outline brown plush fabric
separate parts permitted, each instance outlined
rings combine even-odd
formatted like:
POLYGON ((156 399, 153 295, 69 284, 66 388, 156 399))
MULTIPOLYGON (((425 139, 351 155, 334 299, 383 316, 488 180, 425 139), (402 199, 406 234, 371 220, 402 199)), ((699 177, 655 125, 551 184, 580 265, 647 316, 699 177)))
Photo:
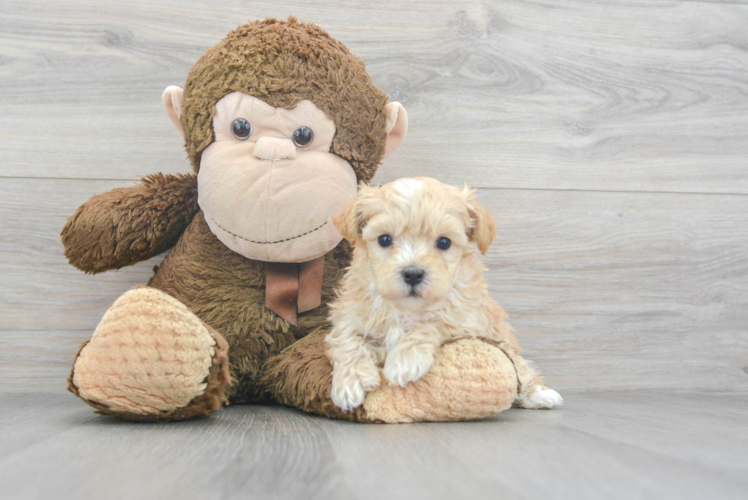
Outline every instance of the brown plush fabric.
POLYGON ((257 380, 264 362, 316 328, 327 325, 328 303, 334 297, 334 290, 350 260, 351 248, 345 241, 326 255, 322 294, 323 306, 298 315, 298 326, 293 326, 265 307, 264 263, 247 259, 224 246, 210 230, 204 218, 203 213, 199 211, 175 247, 171 251, 148 285, 164 291, 181 301, 206 323, 222 334, 230 344, 230 357, 233 373, 238 382, 228 390, 233 403, 265 401, 267 396, 257 380))
POLYGON ((332 382, 332 365, 326 354, 324 338, 328 332, 328 328, 319 328, 284 351, 281 355, 270 359, 266 364, 260 382, 278 402, 312 413, 334 418, 363 422, 372 422, 366 415, 364 408, 360 407, 349 413, 345 413, 333 403, 330 397, 332 382))
POLYGON ((61 233, 66 256, 72 265, 88 273, 97 273, 112 269, 118 269, 152 257, 167 250, 174 245, 197 211, 197 183, 195 175, 171 175, 155 174, 144 178, 141 183, 135 186, 115 189, 93 197, 77 209, 74 215, 69 218, 61 233))
POLYGON ((359 180, 367 181, 372 178, 384 152, 387 96, 373 84, 362 61, 318 26, 301 22, 292 17, 286 21, 271 19, 253 22, 239 27, 203 55, 191 69, 185 87, 181 119, 185 132, 186 148, 195 171, 199 170, 202 151, 214 141, 212 123, 216 102, 228 94, 237 91, 256 97, 273 106, 289 109, 305 99, 310 100, 336 123, 337 131, 331 151, 351 163, 359 180))

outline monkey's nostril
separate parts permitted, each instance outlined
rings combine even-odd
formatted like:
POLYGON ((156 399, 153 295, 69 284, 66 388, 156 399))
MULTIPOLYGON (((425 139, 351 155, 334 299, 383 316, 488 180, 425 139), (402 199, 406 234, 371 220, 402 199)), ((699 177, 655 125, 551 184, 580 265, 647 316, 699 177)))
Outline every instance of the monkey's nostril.
POLYGON ((404 280, 407 284, 411 286, 415 286, 422 282, 426 274, 424 270, 416 267, 409 266, 403 269, 402 274, 404 280))

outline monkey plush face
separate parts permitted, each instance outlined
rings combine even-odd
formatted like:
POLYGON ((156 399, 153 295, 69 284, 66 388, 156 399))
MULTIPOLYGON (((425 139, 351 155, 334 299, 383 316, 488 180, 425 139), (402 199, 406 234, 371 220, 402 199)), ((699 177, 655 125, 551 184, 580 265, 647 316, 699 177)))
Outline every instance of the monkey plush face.
POLYGON ((362 61, 317 26, 290 18, 286 21, 271 19, 242 25, 206 53, 191 70, 184 90, 169 86, 162 97, 166 110, 176 127, 184 134, 187 152, 198 176, 198 201, 212 232, 230 249, 251 259, 269 262, 299 263, 313 260, 332 250, 342 238, 332 223, 332 218, 355 197, 357 181, 370 181, 381 159, 396 149, 407 131, 407 114, 400 103, 387 103, 387 96, 373 84, 362 61))
POLYGON ((271 262, 305 262, 323 255, 336 246, 341 238, 331 219, 354 198, 357 190, 356 174, 350 164, 329 151, 336 131, 334 122, 308 100, 303 100, 293 110, 277 109, 254 97, 235 91, 218 101, 213 122, 215 141, 203 151, 198 177, 199 191, 198 202, 213 233, 232 250, 252 259, 271 262))

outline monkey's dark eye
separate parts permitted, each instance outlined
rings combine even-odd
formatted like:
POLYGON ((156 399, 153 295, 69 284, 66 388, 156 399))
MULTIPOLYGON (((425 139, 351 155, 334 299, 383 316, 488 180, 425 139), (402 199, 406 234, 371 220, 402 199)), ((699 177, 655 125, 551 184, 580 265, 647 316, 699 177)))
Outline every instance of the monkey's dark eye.
POLYGON ((232 128, 232 132, 234 136, 238 139, 243 140, 247 139, 252 133, 252 128, 250 123, 246 119, 242 118, 238 118, 233 121, 232 128))
POLYGON ((295 131, 293 135, 293 141, 296 146, 300 147, 304 147, 308 145, 312 142, 314 135, 313 131, 309 127, 303 126, 295 131))
POLYGON ((450 239, 445 237, 442 237, 437 240, 436 244, 437 248, 442 249, 440 250, 445 250, 449 249, 451 245, 451 241, 450 239))
POLYGON ((379 245, 382 247, 388 247, 392 245, 393 241, 391 236, 386 234, 384 235, 379 236, 378 241, 379 245))

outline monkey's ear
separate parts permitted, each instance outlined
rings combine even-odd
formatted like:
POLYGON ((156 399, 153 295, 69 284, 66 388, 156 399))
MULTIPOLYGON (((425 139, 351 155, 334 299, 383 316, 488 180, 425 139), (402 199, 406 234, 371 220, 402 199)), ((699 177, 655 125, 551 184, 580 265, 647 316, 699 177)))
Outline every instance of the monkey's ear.
POLYGON ((375 190, 367 185, 363 181, 359 185, 359 192, 355 199, 351 202, 338 214, 334 217, 333 222, 335 226, 343 237, 353 245, 355 244, 366 222, 369 218, 375 196, 375 190))
POLYGON ((385 158, 392 154, 402 142, 406 136, 408 125, 408 119, 406 109, 398 102, 391 102, 386 105, 386 130, 387 134, 384 153, 383 157, 385 158))
POLYGON ((492 217, 477 200, 474 190, 471 190, 466 186, 463 192, 466 198, 468 211, 471 221, 468 231, 468 236, 469 240, 476 243, 481 253, 485 255, 496 235, 496 223, 492 217))
POLYGON ((183 96, 183 89, 177 86, 168 86, 162 94, 162 102, 168 116, 177 129, 181 134, 185 134, 183 128, 180 118, 182 112, 183 96))

